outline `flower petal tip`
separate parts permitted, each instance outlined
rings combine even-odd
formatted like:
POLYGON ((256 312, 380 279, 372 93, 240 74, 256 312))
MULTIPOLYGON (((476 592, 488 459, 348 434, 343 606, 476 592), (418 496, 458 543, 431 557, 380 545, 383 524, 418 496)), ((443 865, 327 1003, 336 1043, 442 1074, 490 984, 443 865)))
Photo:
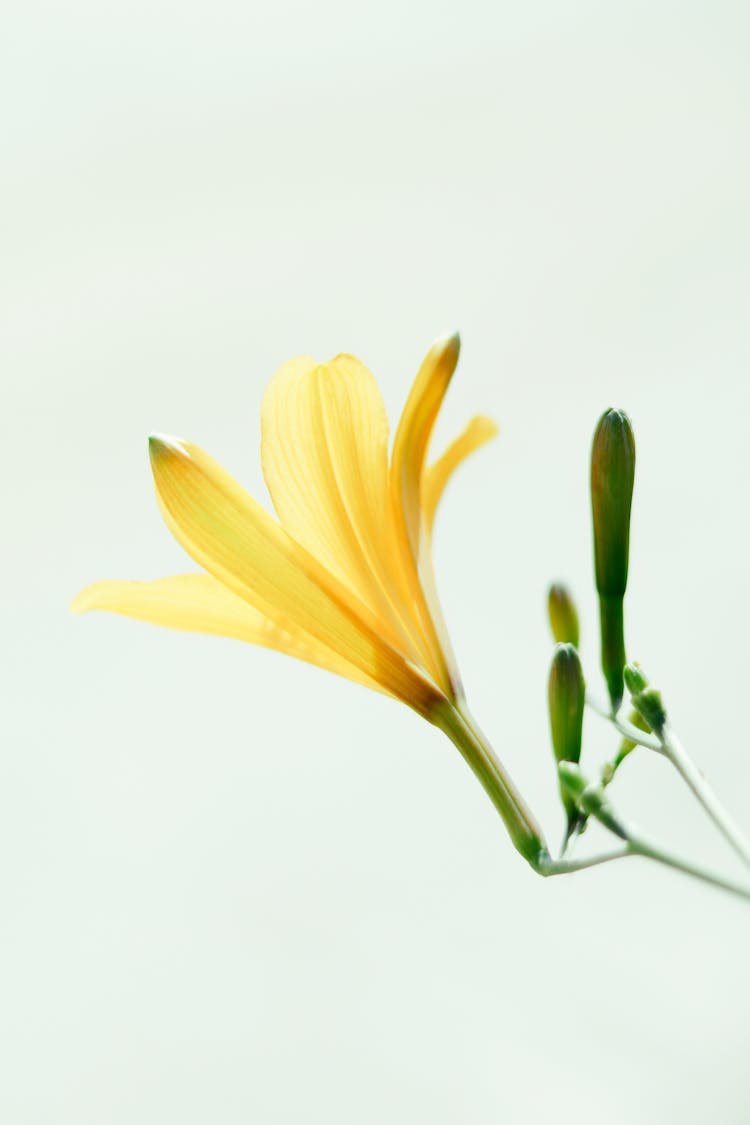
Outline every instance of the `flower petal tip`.
POLYGON ((484 415, 478 415, 473 420, 473 424, 475 428, 477 436, 482 442, 491 440, 500 434, 500 427, 494 419, 484 415))
POLYGON ((177 453, 183 456, 189 456, 183 440, 166 434, 155 433, 148 436, 148 440, 149 450, 149 454, 152 464, 162 457, 170 453, 177 453))
POLYGON ((91 592, 95 587, 90 586, 81 591, 74 597, 69 606, 69 611, 74 614, 79 615, 87 612, 94 607, 94 601, 91 596, 91 592))
POLYGON ((454 358, 454 363, 457 363, 461 345, 461 339, 458 331, 445 333, 438 337, 433 346, 437 350, 443 353, 450 353, 454 358))

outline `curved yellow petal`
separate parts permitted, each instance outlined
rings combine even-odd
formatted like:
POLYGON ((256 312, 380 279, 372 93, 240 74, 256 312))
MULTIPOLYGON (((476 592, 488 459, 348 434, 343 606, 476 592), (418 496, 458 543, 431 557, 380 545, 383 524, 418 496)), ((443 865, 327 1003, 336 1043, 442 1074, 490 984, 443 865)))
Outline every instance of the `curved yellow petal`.
POLYGON ((361 596, 370 592, 373 564, 382 548, 386 511, 389 429, 382 396, 372 373, 354 357, 342 355, 327 363, 316 364, 305 356, 282 366, 268 385, 262 403, 261 455, 264 474, 277 513, 286 530, 344 583, 352 586, 361 596))
POLYGON ((387 482, 388 423, 380 391, 369 370, 352 356, 342 356, 322 365, 304 357, 284 365, 269 383, 263 399, 261 457, 266 482, 281 523, 291 535, 366 603, 380 608, 375 570, 385 525, 387 482))
POLYGON ((99 610, 116 613, 167 628, 227 637, 279 651, 330 671, 375 690, 385 690, 368 676, 312 638, 299 632, 291 633, 284 630, 208 574, 183 574, 151 581, 100 581, 86 588, 74 600, 70 608, 77 613, 99 610))
POLYGON ((381 392, 371 372, 355 357, 341 354, 325 364, 317 364, 306 356, 290 361, 277 372, 265 392, 262 410, 262 464, 269 491, 283 527, 367 606, 378 619, 381 634, 413 660, 427 664, 420 620, 413 610, 413 602, 394 579, 393 555, 397 552, 389 510, 388 459, 389 427, 381 392))
POLYGON ((391 488, 414 559, 418 559, 421 543, 421 491, 422 477, 432 432, 443 400, 458 361, 460 349, 460 336, 456 334, 439 338, 431 347, 416 376, 401 417, 394 441, 391 465, 391 488))
POLYGON ((446 692, 454 698, 461 693, 460 679, 437 596, 426 528, 422 510, 422 485, 428 448, 438 413, 458 361, 460 346, 458 333, 437 339, 427 354, 417 374, 402 414, 394 441, 390 477, 391 504, 405 575, 427 636, 433 661, 438 669, 438 681, 446 692))
POLYGON ((431 534, 436 511, 446 485, 456 469, 466 458, 498 433, 498 427, 492 419, 480 415, 472 418, 459 436, 449 445, 441 456, 427 468, 424 474, 422 486, 422 509, 428 538, 431 534))
POLYGON ((152 438, 150 444, 152 466, 159 499, 171 530, 193 560, 286 632, 301 630, 335 652, 394 695, 426 714, 435 704, 438 693, 378 632, 378 623, 368 609, 247 494, 228 473, 196 445, 172 439, 152 438))

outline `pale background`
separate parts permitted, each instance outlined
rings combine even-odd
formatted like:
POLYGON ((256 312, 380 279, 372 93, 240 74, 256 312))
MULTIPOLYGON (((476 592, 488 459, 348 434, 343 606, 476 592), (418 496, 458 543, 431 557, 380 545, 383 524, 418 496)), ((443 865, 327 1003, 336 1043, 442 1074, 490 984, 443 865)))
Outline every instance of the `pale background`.
MULTIPOLYGON (((277 364, 297 353, 356 352, 376 371, 394 418, 424 350, 441 330, 460 327, 465 348, 438 437, 445 440, 477 409, 495 415, 504 433, 453 482, 436 535, 440 589, 474 709, 556 843, 561 829, 543 705, 550 647, 542 608, 547 581, 565 576, 579 593, 588 677, 598 683, 586 484, 589 439, 598 414, 610 403, 631 411, 639 449, 628 645, 661 684, 683 737, 740 818, 750 825, 750 741, 743 730, 747 691, 750 294, 750 20, 745 2, 372 4, 93 3, 15 5, 2 30, 2 671, 0 811, 0 1120, 11 1125, 405 1125, 746 1123, 750 909, 661 869, 630 865, 543 883, 516 857, 488 800, 447 740, 407 710, 321 672, 229 641, 172 634, 104 615, 73 619, 66 606, 79 587, 100 577, 158 577, 187 567, 155 510, 144 440, 152 428, 198 440, 265 499, 258 455, 259 396, 277 364)), ((621 808, 688 853, 736 870, 667 769, 645 757, 626 766, 618 789, 621 808)), ((588 721, 586 756, 594 764, 616 745, 597 719, 588 721)))

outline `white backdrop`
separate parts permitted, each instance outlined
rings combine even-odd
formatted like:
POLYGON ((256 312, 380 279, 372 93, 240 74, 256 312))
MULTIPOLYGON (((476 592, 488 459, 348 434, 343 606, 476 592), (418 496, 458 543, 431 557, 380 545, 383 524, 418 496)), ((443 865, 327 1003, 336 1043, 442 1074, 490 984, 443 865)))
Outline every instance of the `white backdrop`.
MULTIPOLYGON (((496 416, 503 434, 456 477, 441 513, 435 545, 441 594, 474 711, 556 842, 562 828, 547 733, 545 585, 565 577, 579 594, 588 678, 598 680, 587 485, 589 439, 600 411, 611 403, 631 412, 639 450, 628 624, 629 650, 661 685, 681 734, 737 815, 750 825, 750 748, 744 727, 747 688, 750 287, 748 7, 741 2, 395 4, 111 3, 32 3, 7 15, 0 49, 3 116, 2 383, 3 540, 0 822, 0 1119, 12 1125, 299 1125, 436 1125, 535 1122, 629 1125, 747 1123, 748 907, 638 862, 557 881, 538 881, 515 855, 487 798, 447 740, 404 708, 288 659, 218 639, 173 634, 108 616, 69 617, 70 597, 97 577, 156 577, 186 568, 154 505, 144 438, 154 428, 196 439, 265 499, 258 452, 259 402, 266 380, 288 356, 354 351, 375 370, 394 419, 424 350, 441 330, 460 327, 465 348, 438 437, 447 439, 476 410, 496 416)), ((734 868, 666 767, 645 757, 627 764, 617 788, 622 809, 690 854, 734 868)), ((600 722, 587 719, 586 755, 592 766, 615 746, 600 722)))

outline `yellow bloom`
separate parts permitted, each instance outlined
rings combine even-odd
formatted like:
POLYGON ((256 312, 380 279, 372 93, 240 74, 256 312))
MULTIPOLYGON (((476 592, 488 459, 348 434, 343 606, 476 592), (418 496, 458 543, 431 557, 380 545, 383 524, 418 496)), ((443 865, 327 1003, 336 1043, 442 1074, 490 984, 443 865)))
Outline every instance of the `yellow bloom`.
POLYGON ((188 441, 152 436, 150 450, 158 500, 167 525, 184 548, 207 571, 148 582, 100 582, 83 591, 74 602, 74 610, 105 609, 176 628, 227 635, 284 651, 395 696, 425 714, 442 698, 457 699, 461 689, 434 588, 429 541, 435 510, 450 473, 466 455, 496 433, 492 421, 477 417, 437 463, 427 468, 426 458, 431 432, 458 358, 459 338, 453 335, 434 344, 418 374, 397 431, 390 463, 388 423, 380 391, 370 371, 352 356, 341 355, 323 365, 303 356, 283 365, 267 388, 262 407, 262 466, 280 522, 275 521, 207 454, 188 441))
POLYGON ((108 610, 169 627, 233 637, 286 652, 402 700, 451 735, 483 781, 508 824, 508 800, 519 824, 508 827, 519 849, 527 853, 530 833, 538 845, 538 832, 498 763, 485 761, 488 749, 466 719, 460 680, 435 589, 430 544, 433 521, 445 485, 459 463, 497 432, 493 422, 477 416, 440 458, 428 466, 427 454, 435 421, 458 360, 459 337, 440 338, 429 351, 417 375, 396 432, 390 461, 388 421, 379 387, 369 370, 353 356, 341 355, 322 365, 305 356, 286 363, 271 380, 262 402, 262 468, 278 517, 276 521, 220 466, 192 442, 152 436, 150 454, 158 501, 167 526, 202 571, 148 582, 99 582, 85 589, 73 602, 74 611, 108 610))

